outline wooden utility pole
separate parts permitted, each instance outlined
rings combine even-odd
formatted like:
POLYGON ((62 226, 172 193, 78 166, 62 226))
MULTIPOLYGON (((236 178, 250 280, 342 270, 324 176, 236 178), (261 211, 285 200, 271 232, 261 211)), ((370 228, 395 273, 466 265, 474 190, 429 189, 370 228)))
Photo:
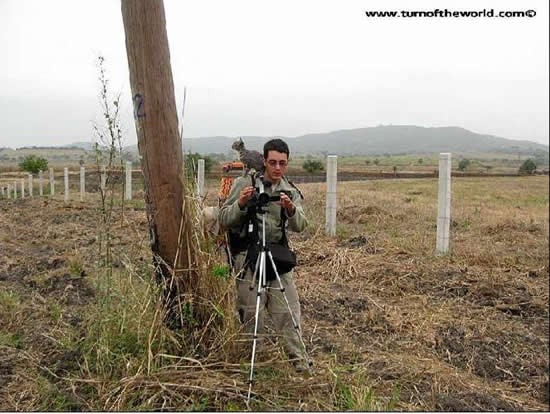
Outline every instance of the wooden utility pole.
POLYGON ((190 220, 186 216, 183 208, 184 194, 183 171, 183 151, 181 138, 178 132, 178 123, 168 41, 166 29, 163 0, 121 0, 121 8, 125 32, 131 89, 134 107, 134 116, 145 186, 145 199, 150 232, 152 250, 156 267, 157 281, 164 283, 167 304, 171 310, 179 290, 177 276, 184 276, 186 269, 190 269, 188 254, 178 254, 179 238, 181 226, 189 228, 190 220))

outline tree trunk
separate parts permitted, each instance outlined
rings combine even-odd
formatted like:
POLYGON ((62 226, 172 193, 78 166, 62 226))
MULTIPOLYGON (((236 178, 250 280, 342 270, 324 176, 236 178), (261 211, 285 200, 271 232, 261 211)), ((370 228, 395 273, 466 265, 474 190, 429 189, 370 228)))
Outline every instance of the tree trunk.
MULTIPOLYGON (((189 256, 180 254, 176 258, 179 242, 180 227, 183 219, 189 224, 182 207, 184 198, 183 163, 183 151, 181 139, 178 133, 178 122, 165 19, 163 0, 121 0, 121 7, 125 32, 131 89, 134 107, 134 114, 142 171, 144 175, 146 208, 150 231, 151 246, 155 263, 157 280, 164 284, 165 297, 169 310, 173 309, 175 299, 178 295, 178 286, 175 269, 189 269, 189 256)), ((173 311, 167 315, 172 319, 175 315, 173 311)))

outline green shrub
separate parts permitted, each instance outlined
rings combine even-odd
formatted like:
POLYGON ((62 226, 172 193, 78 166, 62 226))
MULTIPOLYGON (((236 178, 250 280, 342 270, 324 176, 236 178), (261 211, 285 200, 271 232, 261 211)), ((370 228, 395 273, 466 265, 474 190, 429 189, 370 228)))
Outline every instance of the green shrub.
POLYGON ((198 153, 190 153, 185 154, 184 159, 185 169, 196 169, 198 164, 198 159, 204 159, 204 167, 205 173, 209 173, 213 165, 213 160, 210 156, 206 155, 202 155, 198 153))
POLYGON ((19 163, 19 167, 23 170, 33 174, 38 174, 39 170, 45 171, 48 167, 48 161, 44 158, 33 155, 29 155, 24 157, 22 161, 19 163))
POLYGON ((458 168, 461 171, 463 171, 468 168, 468 167, 471 163, 472 162, 468 159, 463 159, 459 161, 458 168))
POLYGON ((198 160, 203 158, 204 162, 204 171, 207 175, 211 170, 214 163, 213 159, 209 156, 196 153, 188 153, 184 155, 184 169, 187 179, 193 182, 197 179, 198 165, 198 160))
POLYGON ((519 168, 519 173, 522 174, 532 174, 536 171, 537 167, 537 166, 533 159, 529 158, 530 159, 525 160, 519 168))
POLYGON ((229 279, 229 278, 231 274, 231 270, 229 266, 227 265, 215 265, 212 270, 212 275, 217 278, 219 278, 225 280, 229 279))
POLYGON ((321 161, 317 160, 308 160, 303 163, 302 168, 306 171, 310 173, 315 173, 323 170, 324 169, 323 164, 321 161))

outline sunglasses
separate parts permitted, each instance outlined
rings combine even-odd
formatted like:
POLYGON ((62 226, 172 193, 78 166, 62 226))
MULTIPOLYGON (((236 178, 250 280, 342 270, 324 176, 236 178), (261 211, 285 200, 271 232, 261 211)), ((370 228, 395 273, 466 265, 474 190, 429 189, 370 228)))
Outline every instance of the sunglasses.
POLYGON ((283 168, 287 166, 288 165, 288 161, 284 160, 276 161, 278 160, 268 160, 267 162, 271 167, 275 167, 278 165, 283 168))

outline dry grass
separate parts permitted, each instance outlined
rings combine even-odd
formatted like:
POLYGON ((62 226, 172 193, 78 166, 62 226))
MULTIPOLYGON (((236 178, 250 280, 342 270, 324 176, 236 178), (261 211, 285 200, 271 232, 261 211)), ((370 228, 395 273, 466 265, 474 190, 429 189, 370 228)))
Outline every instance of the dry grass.
MULTIPOLYGON (((307 236, 298 244, 304 260, 299 280, 308 308, 304 312, 316 326, 316 335, 312 339, 355 366, 374 365, 380 368, 380 378, 389 377, 379 391, 385 393, 396 381, 401 384, 401 403, 405 409, 449 410, 500 409, 539 409, 548 405, 548 178, 537 177, 533 179, 465 179, 453 181, 452 255, 439 257, 434 254, 437 180, 403 180, 348 183, 338 188, 338 239, 333 241, 317 235, 315 248, 307 236), (333 318, 324 335, 319 320, 329 319, 333 318), (388 367, 392 367, 393 375, 388 375, 388 367), (414 372, 409 382, 407 373, 414 372), (430 372, 425 378, 419 373, 430 372)), ((308 204, 313 211, 323 205, 324 185, 310 185, 308 204)), ((310 214, 314 219, 313 228, 322 226, 323 214, 310 214)))
MULTIPOLYGON (((507 411, 548 409, 548 177, 453 179, 452 255, 435 256, 436 180, 400 180, 339 183, 337 238, 324 236, 324 184, 301 185, 310 222, 307 232, 291 237, 300 257, 295 279, 302 301, 304 339, 315 362, 316 376, 309 378, 295 375, 277 345, 262 340, 251 407, 245 407, 250 343, 235 331, 218 329, 208 348, 195 352, 181 346, 188 340, 160 325, 158 291, 150 282, 151 264, 143 203, 134 200, 115 227, 114 277, 107 281, 97 267, 97 210, 76 202, 66 206, 58 200, 1 200, 0 311, 0 410, 186 410, 331 411, 336 410, 507 411), (100 295, 108 285, 111 295, 100 295)), ((218 300, 205 306, 219 310, 231 303, 233 282, 216 279, 220 298, 228 301, 222 306, 218 300)), ((207 240, 200 247, 211 267, 223 264, 223 256, 213 253, 207 240)), ((217 182, 210 185, 208 203, 214 206, 217 182)), ((233 313, 227 311, 222 317, 234 321, 233 313)), ((200 343, 200 328, 194 343, 200 343)))

